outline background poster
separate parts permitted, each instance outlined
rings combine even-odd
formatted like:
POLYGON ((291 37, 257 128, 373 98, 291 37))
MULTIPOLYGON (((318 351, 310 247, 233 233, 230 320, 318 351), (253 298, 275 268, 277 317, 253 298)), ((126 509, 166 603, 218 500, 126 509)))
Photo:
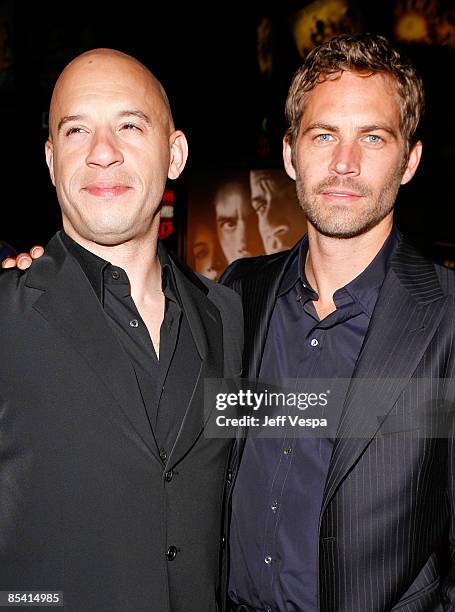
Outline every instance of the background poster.
POLYGON ((281 168, 260 168, 258 169, 203 173, 194 176, 189 189, 187 221, 186 259, 189 266, 197 272, 209 278, 217 280, 229 264, 240 258, 274 253, 291 248, 306 231, 306 221, 297 201, 295 184, 281 168))

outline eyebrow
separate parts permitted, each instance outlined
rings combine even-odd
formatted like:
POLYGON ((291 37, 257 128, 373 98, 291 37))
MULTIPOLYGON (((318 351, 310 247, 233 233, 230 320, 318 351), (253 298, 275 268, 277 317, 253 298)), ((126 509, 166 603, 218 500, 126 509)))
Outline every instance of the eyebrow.
POLYGON ((198 241, 193 244, 193 252, 196 248, 207 247, 207 249, 209 245, 208 245, 207 241, 198 241))
POLYGON ((226 221, 235 220, 239 219, 238 218, 238 214, 236 213, 235 213, 231 215, 217 215, 216 220, 218 223, 226 221))
MULTIPOLYGON (((149 125, 151 125, 151 121, 148 115, 142 111, 138 110, 130 110, 128 109, 117 112, 117 117, 121 118, 134 117, 138 118, 142 120, 149 125)), ((64 125, 71 122, 77 122, 86 119, 87 115, 79 114, 81 115, 67 115, 61 118, 58 124, 57 129, 58 133, 64 125)))
POLYGON ((136 117, 143 120, 145 122, 149 125, 151 125, 151 120, 149 116, 145 113, 143 111, 137 110, 125 110, 120 112, 119 111, 118 116, 123 118, 126 117, 136 117))
MULTIPOLYGON (((397 137, 396 131, 386 124, 376 123, 372 124, 369 124, 357 127, 357 131, 361 133, 367 133, 376 131, 380 130, 384 131, 388 133, 395 138, 397 137)), ((338 133, 339 129, 337 126, 320 122, 317 122, 310 125, 304 130, 302 134, 304 135, 310 131, 320 129, 330 132, 338 133)))
POLYGON ((62 117, 58 124, 57 128, 57 132, 60 132, 61 128, 66 124, 70 122, 79 121, 83 119, 85 115, 69 115, 62 117))

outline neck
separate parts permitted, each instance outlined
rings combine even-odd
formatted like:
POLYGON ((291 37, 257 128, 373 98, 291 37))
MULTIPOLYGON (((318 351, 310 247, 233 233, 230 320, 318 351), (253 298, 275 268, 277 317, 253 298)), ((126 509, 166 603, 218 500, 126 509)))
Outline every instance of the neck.
POLYGON ((367 232, 356 237, 344 239, 329 237, 325 236, 318 232, 312 224, 308 223, 309 250, 305 267, 305 274, 310 284, 319 295, 319 300, 315 305, 319 314, 327 314, 336 309, 332 298, 335 291, 349 283, 365 270, 380 250, 392 229, 392 215, 389 215, 376 226, 367 232))
POLYGON ((99 257, 108 261, 113 265, 124 269, 128 276, 131 287, 131 294, 136 304, 156 298, 157 291, 161 292, 161 266, 157 255, 158 237, 158 229, 152 228, 141 236, 136 236, 132 239, 115 245, 106 245, 86 239, 78 235, 70 228, 65 228, 66 233, 82 246, 99 257))

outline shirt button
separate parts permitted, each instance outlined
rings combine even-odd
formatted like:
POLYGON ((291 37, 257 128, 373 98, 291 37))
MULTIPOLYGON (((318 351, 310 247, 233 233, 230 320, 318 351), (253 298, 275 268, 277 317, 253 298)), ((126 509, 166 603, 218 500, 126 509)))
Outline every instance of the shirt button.
POLYGON ((318 346, 319 343, 317 339, 315 338, 314 337, 311 341, 311 346, 315 347, 318 346))
POLYGON ((165 462, 167 459, 167 451, 166 453, 165 449, 160 449, 159 454, 160 457, 163 462, 165 462))
POLYGON ((120 275, 118 271, 117 270, 113 270, 111 275, 112 279, 117 280, 120 278, 120 275))
POLYGON ((168 561, 172 561, 176 558, 177 552, 178 552, 176 547, 172 545, 173 546, 169 546, 166 555, 168 561))
POLYGON ((285 455, 288 455, 292 453, 292 448, 288 447, 286 448, 285 448, 283 452, 284 452, 285 455))
POLYGON ((265 612, 272 612, 272 608, 270 606, 266 606, 265 608, 265 612))
POLYGON ((278 507, 279 505, 277 500, 274 500, 271 504, 271 508, 274 512, 278 507))
POLYGON ((139 320, 134 319, 129 322, 130 327, 137 328, 139 324, 138 321, 139 320))
POLYGON ((171 482, 171 481, 173 477, 173 471, 171 470, 167 472, 166 472, 164 476, 166 482, 171 482))
POLYGON ((266 556, 264 560, 264 562, 268 565, 270 565, 272 561, 272 557, 270 556, 266 556))

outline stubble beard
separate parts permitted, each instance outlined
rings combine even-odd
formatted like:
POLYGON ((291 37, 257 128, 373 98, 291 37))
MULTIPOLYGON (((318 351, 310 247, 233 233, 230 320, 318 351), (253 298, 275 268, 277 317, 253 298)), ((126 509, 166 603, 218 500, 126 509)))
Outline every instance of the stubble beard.
POLYGON ((401 181, 402 175, 401 169, 397 169, 380 191, 376 196, 372 189, 362 182, 349 177, 342 179, 338 177, 330 177, 319 183, 309 192, 305 186, 305 181, 299 173, 296 179, 296 186, 299 203, 307 219, 322 235, 335 238, 346 239, 355 237, 367 232, 379 224, 392 211, 401 181), (317 202, 318 195, 329 188, 348 189, 362 196, 360 202, 356 203, 357 211, 350 205, 338 205, 324 206, 317 202))

